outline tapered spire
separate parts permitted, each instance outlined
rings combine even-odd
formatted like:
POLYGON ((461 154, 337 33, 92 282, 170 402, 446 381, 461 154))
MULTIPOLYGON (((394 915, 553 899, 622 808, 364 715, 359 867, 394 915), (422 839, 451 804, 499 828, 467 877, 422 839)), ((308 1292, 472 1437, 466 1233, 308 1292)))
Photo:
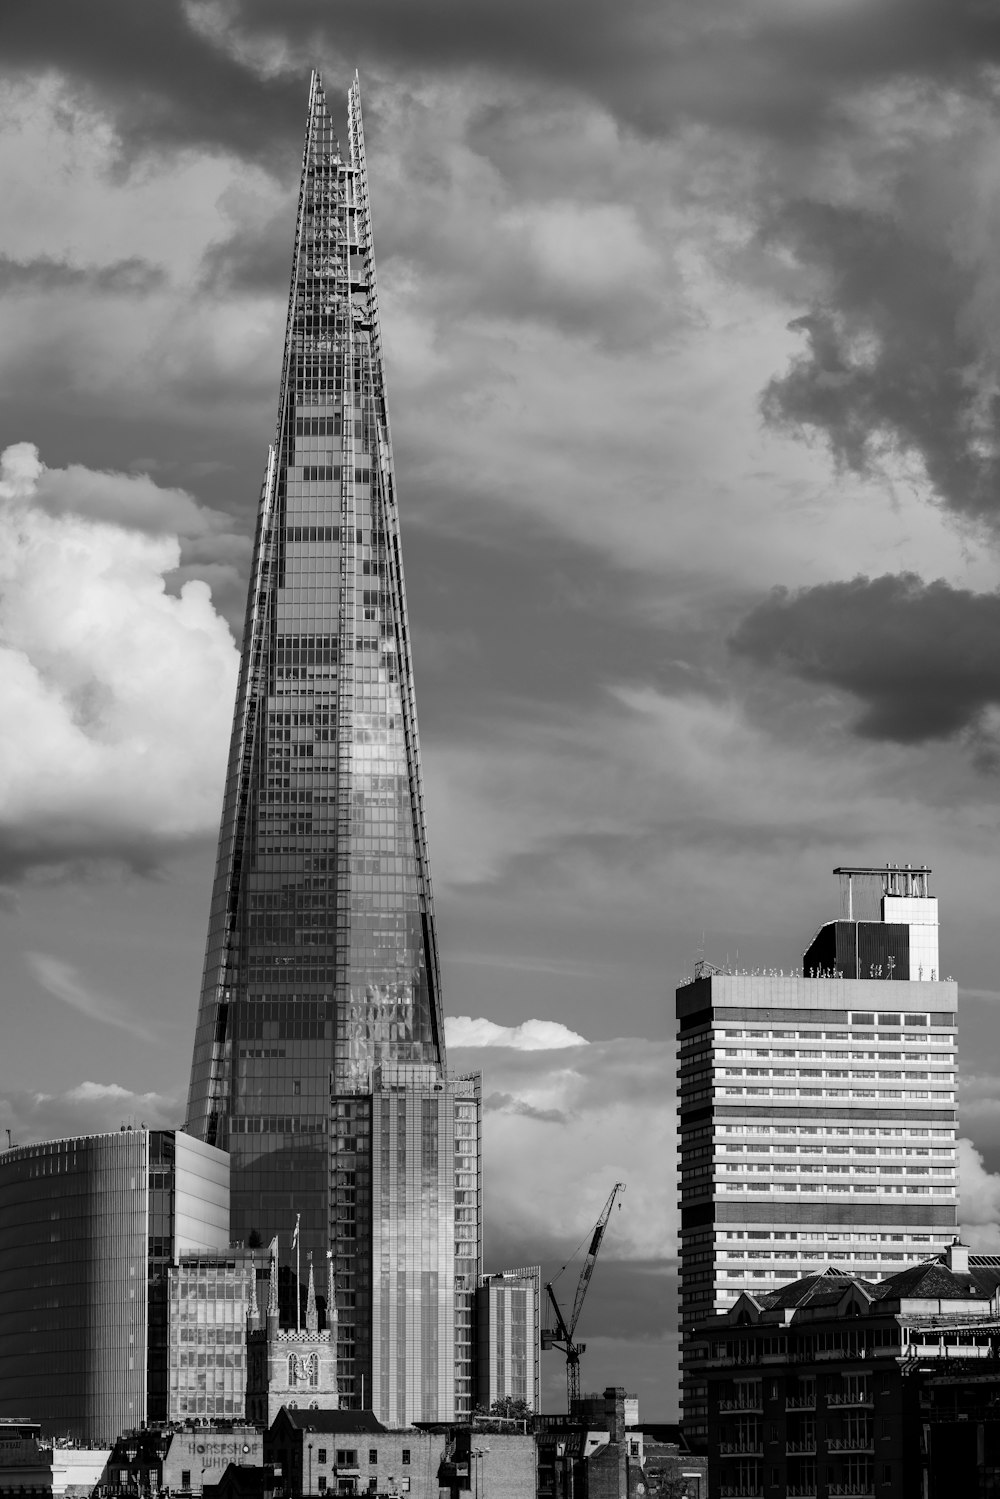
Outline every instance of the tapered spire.
POLYGON ((256 1330, 259 1326, 260 1317, 257 1294, 257 1270, 255 1256, 249 1270, 249 1303, 247 1316, 250 1328, 256 1330))
POLYGON ((267 1314, 269 1319, 272 1317, 277 1318, 279 1314, 278 1289, 277 1239, 275 1238, 272 1242, 270 1249, 269 1284, 267 1314))
POLYGON ((310 1250, 308 1258, 308 1285, 305 1320, 306 1332, 311 1333, 318 1333, 318 1311, 316 1297, 312 1252, 310 1250))

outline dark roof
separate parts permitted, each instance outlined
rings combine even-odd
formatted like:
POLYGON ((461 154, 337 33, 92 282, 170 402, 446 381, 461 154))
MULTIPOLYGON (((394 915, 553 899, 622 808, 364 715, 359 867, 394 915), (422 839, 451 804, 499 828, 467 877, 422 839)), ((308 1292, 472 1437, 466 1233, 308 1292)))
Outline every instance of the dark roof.
POLYGON ((755 1297, 765 1310, 798 1308, 805 1305, 816 1306, 829 1306, 836 1305, 850 1286, 858 1286, 869 1298, 875 1293, 875 1283, 832 1266, 824 1271, 792 1281, 774 1291, 755 1297))
POLYGON ((388 1430, 374 1415, 371 1410, 324 1410, 281 1407, 275 1421, 284 1416, 295 1429, 333 1434, 378 1433, 388 1430))
POLYGON ((1000 1256, 987 1256, 970 1256, 970 1275, 982 1296, 991 1297, 1000 1284, 1000 1256))
POLYGON ((954 1299, 967 1298, 980 1298, 984 1294, 977 1286, 971 1274, 957 1274, 937 1260, 909 1266, 879 1282, 875 1292, 878 1301, 891 1300, 909 1297, 918 1297, 954 1299))

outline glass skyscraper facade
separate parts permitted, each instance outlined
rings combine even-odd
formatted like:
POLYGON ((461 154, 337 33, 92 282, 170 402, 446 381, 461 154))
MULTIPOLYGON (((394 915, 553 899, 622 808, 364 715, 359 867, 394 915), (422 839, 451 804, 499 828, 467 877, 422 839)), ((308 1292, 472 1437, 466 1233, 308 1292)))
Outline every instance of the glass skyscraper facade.
POLYGON ((164 1362, 167 1382, 166 1420, 243 1418, 246 1406, 246 1355, 247 1319, 254 1304, 255 1280, 258 1274, 254 1251, 238 1250, 224 1254, 184 1254, 167 1269, 164 1279, 168 1357, 164 1362))
POLYGON ((705 964, 701 973, 677 991, 680 1149, 682 1388, 683 1422, 688 1441, 699 1447, 706 1437, 705 1382, 698 1369, 704 1352, 693 1331, 706 1317, 727 1310, 743 1288, 765 1291, 833 1264, 875 1280, 946 1248, 955 1234, 957 1218, 956 1141, 957 985, 939 978, 937 901, 929 895, 929 869, 838 869, 843 895, 841 917, 822 926, 804 956, 802 974, 722 973, 705 964))
MULTIPOLYGON (((377 1069, 414 1068, 435 1079, 429 1097, 448 1098, 436 936, 427 850, 412 670, 358 83, 349 94, 347 151, 342 154, 318 75, 312 75, 276 433, 261 494, 189 1097, 187 1129, 232 1155, 232 1236, 268 1240, 300 1223, 301 1250, 333 1256, 340 1391, 345 1406, 373 1403, 382 1385, 373 1385, 373 1306, 382 1272, 373 1270, 375 1197, 385 1138, 372 1093, 377 1069)), ((399 1143, 407 1164, 414 1145, 405 1131, 399 1143)), ((404 1193, 399 1211, 416 1212, 419 1204, 404 1193)), ((440 1206, 454 1233, 454 1201, 440 1206)), ((445 1257, 453 1291, 454 1248, 445 1257)))
POLYGON ((139 1129, 16 1147, 0 1156, 0 1417, 29 1416, 41 1421, 47 1434, 110 1444, 123 1429, 167 1417, 168 1267, 178 1253, 195 1249, 223 1250, 228 1240, 228 1162, 223 1152, 176 1132, 139 1129))

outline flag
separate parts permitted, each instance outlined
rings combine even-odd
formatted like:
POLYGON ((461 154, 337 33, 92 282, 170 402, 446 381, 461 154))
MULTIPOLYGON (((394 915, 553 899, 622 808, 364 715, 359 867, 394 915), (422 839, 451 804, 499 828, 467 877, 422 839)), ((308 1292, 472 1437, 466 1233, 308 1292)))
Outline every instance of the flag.
POLYGON ((299 1226, 300 1214, 297 1213, 296 1218, 296 1222, 292 1237, 291 1244, 293 1248, 297 1246, 299 1241, 299 1226))

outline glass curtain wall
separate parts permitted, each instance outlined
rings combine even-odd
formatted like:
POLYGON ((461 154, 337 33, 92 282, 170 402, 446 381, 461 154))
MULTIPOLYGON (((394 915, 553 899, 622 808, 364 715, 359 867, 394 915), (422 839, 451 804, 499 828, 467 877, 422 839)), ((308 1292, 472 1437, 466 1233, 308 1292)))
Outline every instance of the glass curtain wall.
MULTIPOLYGON (((358 84, 349 95, 349 150, 342 155, 318 75, 312 77, 276 435, 262 488, 188 1106, 188 1130, 232 1152, 232 1237, 287 1235, 300 1216, 302 1248, 322 1261, 335 1233, 339 1177, 331 1200, 331 1098, 363 1102, 373 1067, 383 1062, 444 1063, 437 953, 427 854, 414 698, 358 84)), ((369 1171, 363 1152, 350 1189, 369 1171)))

